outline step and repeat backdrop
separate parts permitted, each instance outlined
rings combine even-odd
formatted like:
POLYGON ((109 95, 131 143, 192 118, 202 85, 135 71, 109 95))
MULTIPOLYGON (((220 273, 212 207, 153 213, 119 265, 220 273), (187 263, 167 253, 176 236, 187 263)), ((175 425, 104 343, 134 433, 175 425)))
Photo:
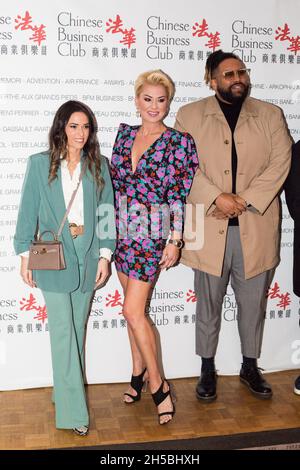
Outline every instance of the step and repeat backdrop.
MULTIPOLYGON (((71 0, 55 0, 44 2, 11 0, 0 6, 0 326, 0 390, 47 386, 52 384, 50 350, 46 306, 40 291, 26 287, 19 275, 19 259, 14 253, 12 244, 24 175, 28 156, 47 149, 48 132, 57 108, 65 101, 73 99, 87 103, 97 115, 102 153, 110 159, 113 142, 120 122, 137 123, 133 91, 134 79, 143 71, 160 67, 175 80, 176 92, 166 124, 172 127, 178 107, 211 94, 203 81, 204 67, 208 54, 219 48, 237 53, 251 70, 252 96, 282 106, 295 142, 300 139, 300 2, 296 0, 252 0, 251 4, 237 0, 207 2, 196 0, 172 0, 144 2, 137 0, 86 0, 82 2, 71 0)), ((199 375, 200 361, 194 352, 195 298, 192 270, 179 266, 161 275, 147 310, 158 332, 165 374, 169 378, 199 375)), ((281 261, 269 292, 262 355, 259 363, 267 372, 300 367, 300 313, 299 302, 292 292, 292 266, 293 224, 282 195, 282 219, 281 261)), ((123 295, 113 266, 111 278, 105 287, 95 293, 87 329, 87 350, 86 359, 88 383, 103 383, 127 381, 132 371, 125 319, 122 315, 123 295)), ((222 328, 217 358, 219 374, 234 374, 238 372, 241 360, 236 318, 238 309, 230 285, 223 304, 222 328)))

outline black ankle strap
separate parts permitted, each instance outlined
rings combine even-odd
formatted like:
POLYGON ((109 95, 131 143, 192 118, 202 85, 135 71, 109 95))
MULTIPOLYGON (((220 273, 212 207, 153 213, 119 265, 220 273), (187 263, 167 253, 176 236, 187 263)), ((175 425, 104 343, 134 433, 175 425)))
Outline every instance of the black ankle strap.
POLYGON ((133 389, 137 392, 140 393, 142 389, 144 383, 143 378, 146 371, 146 367, 142 372, 142 373, 136 376, 134 376, 132 375, 130 384, 133 389))
POLYGON ((152 397, 155 404, 157 406, 164 401, 166 397, 170 395, 170 387, 165 393, 163 390, 164 381, 162 381, 160 386, 157 391, 152 394, 152 397))

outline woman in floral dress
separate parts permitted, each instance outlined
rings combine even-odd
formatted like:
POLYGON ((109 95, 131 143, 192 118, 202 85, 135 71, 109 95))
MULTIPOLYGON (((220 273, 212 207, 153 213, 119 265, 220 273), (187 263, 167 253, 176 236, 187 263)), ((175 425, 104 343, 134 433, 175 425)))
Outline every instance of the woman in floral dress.
POLYGON ((148 381, 154 402, 158 408, 159 424, 165 424, 171 420, 175 411, 168 382, 162 379, 159 370, 154 332, 145 313, 147 299, 160 270, 173 266, 178 260, 182 243, 182 225, 185 200, 191 186, 193 177, 198 165, 198 160, 195 145, 191 136, 166 126, 163 121, 168 113, 170 104, 175 92, 175 87, 170 77, 160 70, 142 73, 135 82, 135 103, 141 118, 141 125, 121 124, 114 145, 112 157, 112 178, 115 194, 118 239, 115 260, 118 276, 124 292, 124 301, 123 314, 127 321, 133 364, 133 373, 129 390, 124 395, 124 403, 134 403, 140 399, 143 385, 148 381))

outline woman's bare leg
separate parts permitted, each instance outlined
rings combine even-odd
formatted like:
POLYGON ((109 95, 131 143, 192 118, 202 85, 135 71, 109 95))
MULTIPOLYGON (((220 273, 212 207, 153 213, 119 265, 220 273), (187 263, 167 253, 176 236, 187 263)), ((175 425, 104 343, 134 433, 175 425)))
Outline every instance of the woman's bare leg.
MULTIPOLYGON (((132 357, 132 375, 139 375, 145 369, 145 364, 142 356, 137 345, 129 323, 127 323, 127 329, 130 345, 132 357)), ((123 289, 124 297, 126 296, 126 290, 127 286, 128 278, 124 273, 118 272, 118 277, 123 289)), ((136 397, 137 393, 130 385, 127 391, 125 392, 136 397)), ((128 396, 129 395, 124 395, 124 401, 128 403, 133 402, 133 399, 128 396)), ((148 376, 147 372, 145 374, 145 380, 148 376)))
MULTIPOLYGON (((129 326, 134 343, 132 343, 133 359, 137 361, 141 361, 147 368, 151 393, 156 392, 160 386, 162 381, 158 365, 156 350, 155 336, 152 328, 148 320, 145 315, 146 304, 151 287, 151 284, 138 280, 127 278, 123 311, 124 316, 129 326)), ((170 395, 158 406, 158 412, 160 413, 173 410, 170 395)), ((162 416, 160 420, 161 423, 167 422, 172 419, 172 414, 162 416)), ((163 390, 168 391, 168 384, 165 382, 163 390)))

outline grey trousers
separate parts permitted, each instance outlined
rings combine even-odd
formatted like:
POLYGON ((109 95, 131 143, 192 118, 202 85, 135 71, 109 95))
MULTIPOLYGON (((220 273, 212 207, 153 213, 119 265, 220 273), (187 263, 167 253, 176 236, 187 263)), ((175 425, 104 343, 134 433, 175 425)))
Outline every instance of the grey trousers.
POLYGON ((256 358, 260 356, 267 298, 266 294, 276 269, 269 270, 245 281, 243 256, 238 226, 229 226, 228 231, 222 276, 218 277, 195 269, 195 293, 197 297, 196 316, 196 354, 206 358, 215 356, 217 348, 221 322, 223 297, 226 293, 227 286, 230 278, 232 288, 234 292, 238 308, 237 320, 242 354, 247 357, 256 358))

